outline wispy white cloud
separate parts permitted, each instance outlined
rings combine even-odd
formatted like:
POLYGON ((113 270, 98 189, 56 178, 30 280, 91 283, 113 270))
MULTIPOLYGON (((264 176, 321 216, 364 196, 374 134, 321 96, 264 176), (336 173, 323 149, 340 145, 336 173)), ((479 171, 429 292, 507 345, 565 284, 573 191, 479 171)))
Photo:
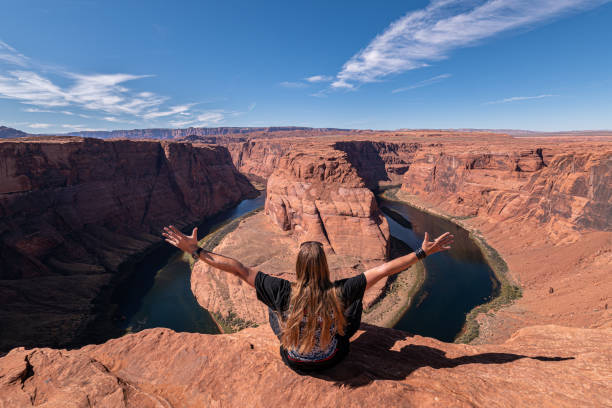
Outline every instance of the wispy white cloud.
POLYGON ((208 112, 205 112, 197 116, 197 121, 203 124, 202 126, 205 126, 207 124, 215 124, 219 123, 223 121, 225 117, 224 113, 219 111, 212 111, 208 112))
POLYGON ((48 128, 52 126, 51 124, 43 123, 31 123, 33 124, 29 124, 28 127, 36 129, 43 129, 48 128))
POLYGON ((123 121, 115 117, 107 116, 108 117, 104 117, 103 120, 110 122, 121 122, 123 121))
POLYGON ((241 114, 241 112, 228 112, 221 110, 216 110, 212 111, 207 111, 203 112, 192 118, 184 120, 173 120, 169 121, 169 124, 174 127, 205 127, 213 125, 217 125, 223 122, 226 118, 226 116, 235 116, 241 114))
MULTIPOLYGON (((46 71, 5 43, 0 41, 0 62, 5 66, 12 66, 13 69, 0 70, 0 98, 15 100, 33 107, 25 109, 29 112, 59 113, 74 116, 73 110, 54 110, 52 109, 70 107, 108 114, 112 117, 116 115, 130 115, 137 118, 148 120, 169 117, 176 115, 188 116, 190 108, 195 104, 177 105, 164 109, 163 106, 169 98, 146 91, 137 91, 125 85, 134 81, 151 77, 153 75, 136 75, 123 73, 103 74, 80 74, 57 69, 53 70, 54 77, 48 76, 46 71), (55 76, 63 77, 61 83, 55 80, 55 76)), ((76 115, 91 120, 92 116, 77 111, 76 115)))
POLYGON ((418 88, 423 87, 437 83, 451 77, 451 74, 442 74, 416 83, 406 87, 399 88, 392 90, 392 93, 397 93, 406 91, 418 88))
POLYGON ((23 103, 45 108, 62 107, 72 105, 91 110, 115 114, 124 113, 138 116, 163 103, 166 98, 155 95, 144 97, 132 94, 129 89, 122 86, 124 82, 147 77, 147 75, 111 74, 97 75, 85 75, 66 73, 66 76, 73 80, 73 85, 66 87, 61 87, 50 80, 32 71, 8 71, 7 75, 0 75, 0 97, 17 100, 23 103))
POLYGON ((540 99, 559 96, 560 95, 546 94, 541 94, 543 95, 529 96, 519 96, 511 97, 495 101, 486 102, 485 104, 489 105, 490 104, 499 104, 520 101, 529 100, 540 99))
POLYGON ((55 113, 55 111, 36 108, 26 108, 22 110, 25 112, 32 113, 55 113))
POLYGON ((81 124, 62 124, 61 127, 62 128, 68 131, 104 131, 109 129, 107 128, 93 128, 93 127, 81 124))
POLYGON ((18 52, 12 47, 6 43, 0 40, 0 61, 23 67, 27 66, 28 62, 28 58, 18 52))
POLYGON ((310 96, 320 98, 327 98, 330 92, 328 89, 322 89, 314 93, 310 94, 310 96))
POLYGON ((302 82, 288 81, 284 81, 279 83, 282 87, 289 88, 303 88, 307 86, 308 85, 302 82))
POLYGON ((196 123, 197 123, 197 121, 193 119, 188 119, 190 120, 171 120, 168 122, 171 127, 176 128, 181 128, 188 127, 196 123))
POLYGON ((170 116, 178 114, 182 114, 187 113, 194 104, 187 104, 185 105, 179 105, 170 107, 167 111, 152 111, 145 114, 143 116, 144 119, 154 119, 156 118, 170 116))
POLYGON ((9 71, 8 76, 0 75, 0 97, 11 99, 16 99, 28 104, 46 107, 50 107, 65 106, 69 104, 67 100, 67 94, 60 88, 47 79, 33 72, 27 71, 9 71))
POLYGON ((428 6, 423 9, 410 12, 390 25, 387 29, 372 40, 367 46, 352 57, 345 63, 332 84, 332 88, 352 89, 363 83, 376 82, 387 76, 426 66, 436 61, 446 58, 453 50, 472 45, 503 32, 515 29, 528 27, 569 13, 595 7, 611 0, 432 0, 428 6))
POLYGON ((313 76, 312 76, 305 78, 305 80, 312 83, 323 82, 328 82, 334 79, 332 78, 334 77, 323 75, 315 75, 313 76))

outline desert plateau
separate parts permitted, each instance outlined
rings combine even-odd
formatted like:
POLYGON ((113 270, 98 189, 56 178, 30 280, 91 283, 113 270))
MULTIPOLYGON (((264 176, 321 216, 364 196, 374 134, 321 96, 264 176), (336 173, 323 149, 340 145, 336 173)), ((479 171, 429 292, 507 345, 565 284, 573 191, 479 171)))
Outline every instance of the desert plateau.
POLYGON ((161 2, 78 0, 3 3, 0 30, 0 408, 399 407, 577 407, 612 408, 612 56, 612 0, 441 0, 370 2, 195 1, 161 2))
MULTIPOLYGON (((346 393, 323 391, 329 401, 347 401, 373 394, 368 389, 374 387, 381 401, 398 402, 393 382, 398 381, 411 389, 409 400, 460 405, 472 405, 469 384, 485 374, 492 389, 515 369, 512 385, 505 384, 504 399, 489 391, 477 403, 486 405, 487 399, 509 405, 531 388, 551 383, 560 371, 602 386, 582 391, 603 404, 609 402, 611 311, 607 308, 612 287, 612 139, 568 141, 554 138, 526 139, 495 133, 404 131, 270 138, 257 137, 247 141, 229 141, 223 145, 203 143, 193 136, 189 141, 103 140, 77 137, 7 139, 0 143, 5 165, 2 177, 2 327, 10 330, 2 338, 3 401, 9 406, 26 400, 51 402, 92 397, 98 403, 194 405, 234 404, 242 398, 238 392, 211 392, 221 387, 203 377, 188 379, 179 375, 184 370, 181 361, 200 361, 198 372, 231 370, 233 375, 246 375, 253 370, 279 388, 278 376, 301 393, 292 397, 295 403, 308 403, 311 387, 345 383, 346 393), (335 279, 354 275, 389 258, 393 246, 388 222, 378 204, 380 195, 459 225, 499 257, 491 261, 492 279, 497 281, 489 302, 483 302, 469 314, 457 341, 469 341, 471 346, 453 345, 391 329, 422 283, 417 273, 404 272, 394 282, 380 282, 366 297, 363 331, 356 335, 356 347, 373 348, 320 378, 295 377, 275 361, 274 338, 267 324, 267 310, 239 279, 196 261, 189 284, 197 302, 217 320, 217 330, 235 334, 178 334, 168 329, 150 329, 104 342, 101 346, 84 346, 89 341, 100 341, 95 325, 113 325, 112 317, 105 316, 111 292, 127 277, 121 276, 121 264, 160 248, 159 228, 165 223, 188 227, 258 193, 249 181, 265 184, 263 209, 234 220, 231 228, 219 228, 210 248, 267 273, 293 280, 292 261, 301 239, 321 240, 329 257, 335 279), (438 378, 445 369, 462 379, 452 394, 434 390, 437 380, 446 387, 451 380, 438 378), (245 374, 236 373, 230 362, 205 352, 215 348, 215 355, 235 355, 245 374), (488 371, 470 372, 471 363, 486 365, 488 371), (520 294, 505 298, 507 289, 519 288, 520 294), (53 379, 54 387, 42 386, 42 377, 53 379), (597 363, 600 369, 585 371, 584 364, 597 363), (58 352, 49 347, 68 347, 71 351, 58 352), (158 369, 138 369, 153 363, 158 369)), ((564 399, 556 387, 551 399, 563 407, 587 397, 579 389, 570 390, 575 399, 564 399)))

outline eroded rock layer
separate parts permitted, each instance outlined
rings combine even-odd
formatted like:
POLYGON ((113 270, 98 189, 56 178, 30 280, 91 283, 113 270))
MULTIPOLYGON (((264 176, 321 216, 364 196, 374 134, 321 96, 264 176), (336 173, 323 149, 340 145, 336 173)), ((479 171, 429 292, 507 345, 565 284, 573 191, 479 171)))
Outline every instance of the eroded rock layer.
MULTIPOLYGON (((323 243, 327 251, 333 280, 353 276, 385 260, 388 253, 389 230, 386 220, 378 208, 374 195, 348 158, 346 153, 326 144, 307 144, 295 144, 287 153, 275 159, 275 170, 268 179, 265 213, 258 214, 242 222, 237 230, 225 237, 215 251, 237 259, 249 266, 269 274, 295 281, 294 264, 300 241, 315 240, 323 243)), ((256 298, 253 290, 236 277, 217 270, 200 261, 192 268, 191 287, 199 303, 205 308, 223 317, 234 316, 245 321, 260 324, 267 322, 267 310, 256 298)), ((366 304, 374 300, 383 289, 386 282, 382 281, 367 294, 366 304)), ((243 145, 250 150, 256 143, 243 145)), ((269 154, 268 145, 263 154, 269 154)), ((252 156, 252 151, 242 151, 252 156)))
POLYGON ((0 359, 0 406, 15 407, 43 406, 50 407, 200 407, 341 406, 345 407, 382 406, 490 407, 545 406, 564 407, 612 405, 612 354, 612 329, 593 330, 547 326, 535 326, 518 331, 505 344, 474 346, 451 344, 374 326, 362 325, 362 329, 354 337, 350 353, 344 362, 335 368, 316 375, 298 375, 283 364, 278 354, 278 341, 268 327, 249 329, 230 335, 208 335, 174 332, 167 329, 152 329, 77 350, 16 349, 0 359))
POLYGON ((81 331, 92 316, 92 302, 103 287, 111 284, 121 263, 161 240, 160 229, 169 223, 182 227, 202 220, 238 202, 255 191, 246 178, 237 172, 226 149, 218 146, 193 146, 188 143, 142 141, 108 141, 67 137, 47 139, 42 138, 0 142, 0 289, 0 319, 2 326, 1 349, 17 345, 65 344, 81 331))
POLYGON ((560 324, 578 327, 604 327, 612 323, 612 314, 609 307, 612 282, 609 278, 612 258, 612 144, 605 138, 596 141, 562 138, 521 138, 472 140, 466 152, 466 143, 444 137, 438 143, 421 147, 404 176, 404 181, 398 197, 417 206, 452 218, 484 239, 499 252, 509 267, 509 275, 522 289, 523 297, 498 312, 479 315, 480 329, 477 342, 502 342, 517 329, 535 324, 560 324))
POLYGON ((429 149, 418 152, 405 175, 402 188, 405 193, 422 196, 455 215, 466 216, 487 216, 501 221, 511 218, 536 221, 553 229, 583 230, 587 228, 605 230, 612 229, 612 212, 609 207, 612 202, 612 153, 608 151, 600 152, 579 152, 553 155, 546 163, 541 148, 526 150, 510 149, 464 153, 451 151, 443 145, 435 149, 429 149))
POLYGON ((342 255, 353 255, 368 259, 386 259, 389 232, 386 220, 379 210, 373 193, 366 187, 366 183, 352 164, 345 153, 332 148, 316 150, 316 146, 305 146, 299 150, 295 148, 280 159, 277 169, 268 180, 265 210, 271 220, 283 230, 293 232, 298 240, 315 240, 328 245, 333 252, 342 255))
MULTIPOLYGON (((561 323, 579 327, 598 327, 612 320, 608 307, 612 281, 606 278, 612 258, 612 199, 610 195, 612 146, 606 137, 590 139, 560 137, 520 138, 497 134, 469 132, 404 131, 366 135, 353 135, 349 138, 323 137, 316 139, 262 139, 230 147, 234 161, 245 172, 268 180, 267 212, 275 224, 297 240, 304 239, 310 234, 335 249, 355 244, 351 237, 330 238, 321 211, 330 209, 332 214, 364 215, 368 213, 367 197, 345 194, 341 199, 339 186, 351 191, 402 182, 401 198, 423 208, 451 217, 481 236, 497 249, 508 264, 510 279, 523 288, 523 297, 512 306, 493 315, 481 316, 480 341, 503 341, 516 329, 533 324, 561 323)), ((333 230, 337 224, 330 223, 329 228, 333 230)), ((354 273, 364 267, 362 262, 354 273)))

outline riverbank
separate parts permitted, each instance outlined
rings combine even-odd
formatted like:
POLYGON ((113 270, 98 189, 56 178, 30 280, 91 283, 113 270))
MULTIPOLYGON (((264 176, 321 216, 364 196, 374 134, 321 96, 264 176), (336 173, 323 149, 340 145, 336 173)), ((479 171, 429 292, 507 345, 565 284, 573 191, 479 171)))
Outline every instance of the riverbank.
POLYGON ((501 308, 510 304, 521 296, 521 289, 510 279, 507 264, 495 249, 488 244, 480 232, 471 226, 467 225, 462 221, 472 217, 456 217, 436 210, 422 202, 419 198, 404 193, 396 186, 390 186, 381 191, 380 196, 386 200, 399 202, 410 206, 426 213, 449 221, 468 231, 470 238, 479 248, 485 260, 493 272, 492 281, 494 291, 489 302, 474 307, 466 316, 466 321, 460 333, 454 340, 458 343, 468 343, 479 337, 479 325, 477 320, 478 314, 495 312, 501 308))
MULTIPOLYGON (((227 221, 198 241, 198 245, 208 251, 214 251, 226 236, 237 229, 241 222, 261 212, 263 208, 258 208, 243 215, 237 218, 227 221)), ((219 312, 209 311, 221 334, 232 333, 250 327, 258 327, 257 323, 242 319, 230 310, 225 317, 219 312)), ((194 268, 195 260, 190 256, 186 254, 183 256, 190 262, 190 268, 194 268)))
MULTIPOLYGON (((192 262, 191 257, 185 254, 179 254, 178 250, 164 241, 161 237, 152 237, 151 243, 140 251, 133 254, 122 262, 109 284, 105 286, 95 299, 92 308, 92 318, 74 341, 74 347, 92 343, 98 343, 130 333, 130 329, 125 327, 126 315, 131 316, 121 309, 124 302, 131 302, 135 299, 142 299, 153 287, 160 268, 176 257, 186 262, 192 262)), ((184 226, 180 229, 187 232, 196 226, 203 232, 216 223, 219 218, 238 209, 245 202, 256 200, 256 197, 246 199, 239 203, 225 207, 215 214, 200 222, 184 226)), ((212 235, 212 239, 227 229, 231 227, 231 221, 213 229, 205 238, 212 235)), ((219 332, 223 332, 221 325, 215 320, 219 332)))
POLYGON ((395 279, 389 279, 382 293, 374 302, 364 309, 363 322, 387 328, 393 328, 413 303, 414 297, 424 283, 426 274, 424 265, 420 262, 408 269, 396 275, 394 275, 395 279))

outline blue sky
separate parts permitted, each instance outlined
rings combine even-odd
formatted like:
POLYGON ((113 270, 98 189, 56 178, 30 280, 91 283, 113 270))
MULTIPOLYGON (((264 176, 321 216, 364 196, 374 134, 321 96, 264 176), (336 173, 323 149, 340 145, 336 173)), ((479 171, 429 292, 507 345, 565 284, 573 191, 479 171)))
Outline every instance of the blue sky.
POLYGON ((604 0, 453 0, 368 2, 364 1, 223 1, 13 1, 3 0, 0 30, 0 124, 35 133, 59 133, 89 129, 124 129, 154 127, 295 125, 300 126, 386 129, 409 128, 505 128, 541 130, 612 129, 612 2, 604 0))

